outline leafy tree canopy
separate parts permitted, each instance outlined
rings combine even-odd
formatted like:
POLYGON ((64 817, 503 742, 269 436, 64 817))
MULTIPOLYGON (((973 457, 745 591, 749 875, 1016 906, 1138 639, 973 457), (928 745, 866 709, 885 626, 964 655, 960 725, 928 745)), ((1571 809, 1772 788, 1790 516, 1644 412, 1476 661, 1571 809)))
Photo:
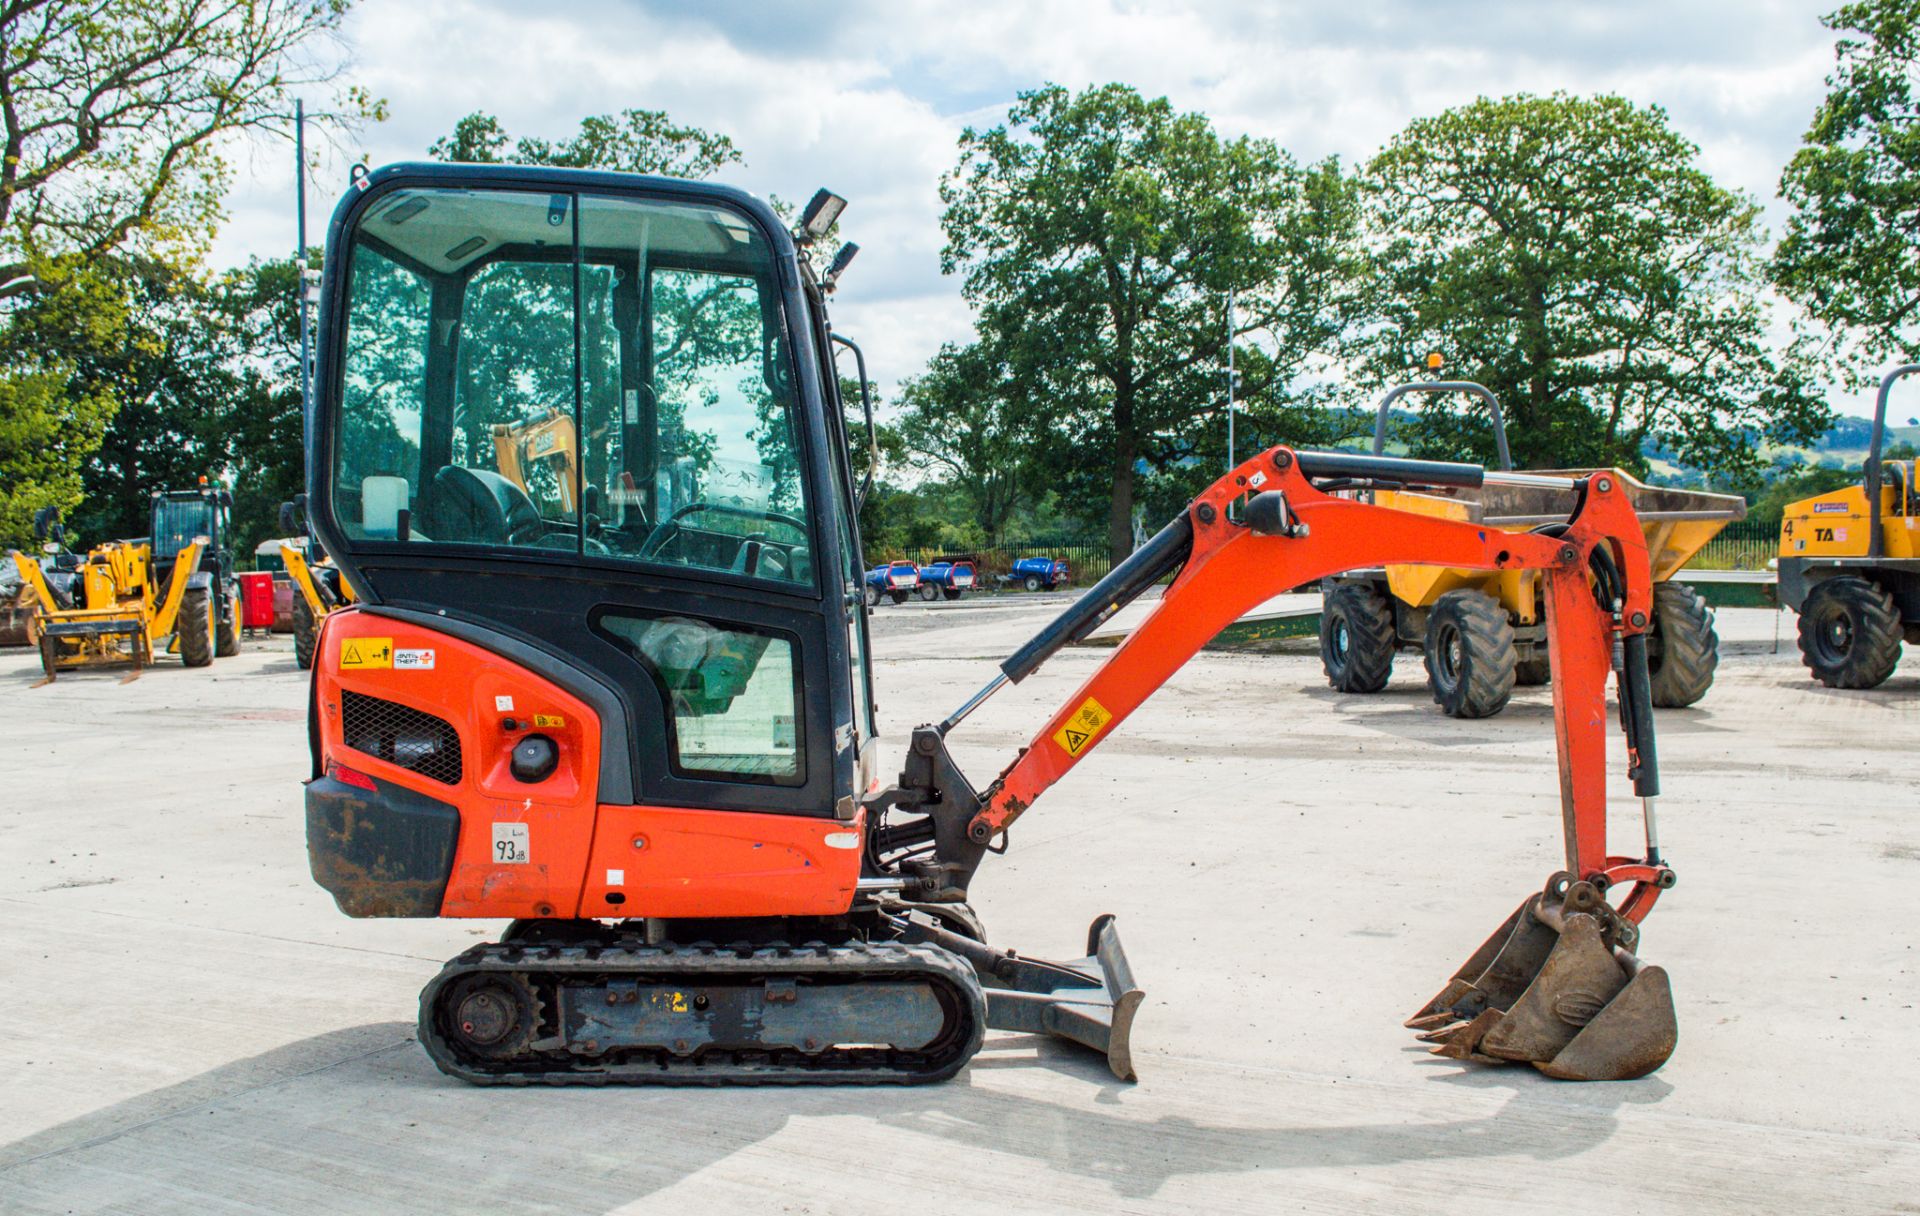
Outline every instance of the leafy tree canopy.
MULTIPOLYGON (((1641 470, 1643 442, 1658 439, 1691 464, 1736 474, 1755 466, 1757 441, 1802 442, 1819 433, 1827 414, 1796 351, 1779 352, 1769 335, 1759 252, 1764 239, 1755 203, 1715 184, 1697 165, 1697 148, 1672 128, 1664 111, 1611 96, 1556 95, 1483 99, 1410 124, 1366 168, 1366 189, 1375 267, 1372 308, 1379 321, 1365 346, 1367 371, 1380 384, 1425 377, 1416 370, 1427 351, 1444 352, 1452 373, 1484 382, 1503 400, 1515 461, 1523 465, 1618 465, 1641 470)), ((1493 457, 1490 427, 1458 399, 1435 397, 1409 439, 1418 455, 1493 457)))
POLYGON ((1355 206, 1353 186, 1333 161, 1303 169, 1269 140, 1219 137, 1207 119, 1114 83, 1077 94, 1053 85, 1022 94, 1001 126, 962 133, 958 165, 942 181, 945 272, 962 274, 964 293, 980 312, 979 330, 1001 351, 1031 431, 1046 436, 1042 450, 1052 478, 1087 515, 1105 515, 1109 546, 1116 559, 1131 550, 1134 508, 1143 480, 1191 465, 1207 434, 1222 428, 1226 293, 1240 296, 1235 339, 1258 335, 1272 358, 1265 393, 1278 402, 1292 397, 1298 374, 1342 333, 1351 319, 1342 306, 1352 265, 1355 206))
POLYGON ((452 132, 431 144, 428 155, 440 160, 471 163, 511 163, 594 169, 695 178, 706 178, 728 165, 742 163, 742 158, 729 137, 672 122, 664 112, 628 108, 617 115, 587 117, 575 136, 557 141, 538 138, 513 139, 494 116, 477 111, 457 121, 452 132))
POLYGON ((1814 318, 1853 339, 1857 371, 1867 363, 1908 360, 1920 353, 1920 124, 1920 101, 1915 94, 1916 63, 1920 61, 1920 0, 1866 0, 1841 7, 1823 19, 1838 33, 1835 70, 1827 79, 1829 91, 1781 178, 1781 195, 1794 209, 1772 266, 1782 292, 1803 305, 1814 318))

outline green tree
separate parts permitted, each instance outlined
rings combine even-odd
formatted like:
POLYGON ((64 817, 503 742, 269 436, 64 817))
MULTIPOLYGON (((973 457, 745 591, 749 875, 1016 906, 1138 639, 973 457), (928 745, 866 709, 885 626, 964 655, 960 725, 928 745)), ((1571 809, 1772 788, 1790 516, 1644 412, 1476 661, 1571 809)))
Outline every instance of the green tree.
POLYGON ((1021 418, 1032 413, 1016 398, 1020 390, 991 346, 977 343, 962 347, 944 346, 921 375, 900 385, 896 426, 907 464, 951 487, 965 505, 965 515, 977 524, 985 540, 998 541, 1017 510, 1034 498, 1039 475, 1033 470, 1031 438, 1022 431, 1021 418))
MULTIPOLYGON (((1368 207, 1375 246, 1374 308, 1381 324, 1372 332, 1365 366, 1379 383, 1408 379, 1426 351, 1444 351, 1456 373, 1485 382, 1502 399, 1515 460, 1524 465, 1620 465, 1643 470, 1642 444, 1658 439, 1689 463, 1733 478, 1753 471, 1759 439, 1800 443, 1818 434, 1828 418, 1801 359, 1769 342, 1759 250, 1765 238, 1754 202, 1717 185, 1697 166, 1697 148, 1672 128, 1664 111, 1611 96, 1556 95, 1482 99, 1408 125, 1366 168, 1368 207)), ((1484 418, 1456 398, 1434 398, 1422 411, 1410 442, 1416 454, 1491 457, 1491 435, 1484 418)))
POLYGON ((277 504, 298 492, 303 480, 294 293, 297 280, 292 261, 258 262, 211 278, 165 261, 121 259, 97 270, 91 308, 97 324, 77 327, 63 291, 40 292, 15 311, 7 331, 8 342, 31 346, 53 368, 58 399, 93 404, 92 452, 78 461, 70 493, 39 496, 64 508, 73 532, 87 543, 145 535, 149 524, 149 495, 153 490, 192 487, 201 475, 230 481, 235 494, 235 534, 242 548, 276 533, 277 504))
MULTIPOLYGON (((0 140, 0 299, 16 298, 45 286, 41 269, 51 257, 76 256, 84 265, 130 246, 142 252, 198 250, 215 225, 230 171, 219 149, 235 132, 289 130, 294 95, 332 81, 335 70, 316 44, 336 34, 351 0, 276 0, 270 3, 208 4, 195 0, 14 0, 0 12, 0 140)), ((322 118, 381 117, 384 106, 354 89, 322 118)))
POLYGON ((1239 294, 1235 338, 1258 334, 1271 356, 1270 398, 1283 401, 1312 356, 1336 347, 1351 318, 1344 306, 1356 215, 1353 186, 1333 161, 1303 169, 1269 140, 1220 138, 1204 115, 1176 112, 1169 102, 1114 83, 1077 94, 1055 85, 1021 94, 1003 126, 962 133, 958 166, 943 179, 944 271, 964 274, 963 291, 980 312, 980 330, 1000 349, 1045 441, 1043 456, 1065 493, 1105 520, 1110 549, 1117 560, 1132 548, 1132 518, 1142 476, 1187 466, 1205 435, 1221 427, 1226 293, 1239 294))
POLYGON ((560 142, 538 138, 512 139, 494 116, 477 111, 459 120, 451 132, 429 146, 429 155, 440 160, 473 163, 520 163, 705 179, 728 165, 743 161, 729 137, 672 122, 664 112, 628 108, 617 115, 587 117, 576 134, 560 142))
POLYGON ((1779 192, 1794 209, 1772 267, 1781 290, 1819 321, 1853 338, 1861 360, 1885 361, 1913 359, 1920 344, 1920 202, 1920 100, 1915 97, 1916 64, 1920 64, 1920 0, 1869 0, 1844 6, 1824 18, 1824 24, 1842 35, 1835 44, 1836 68, 1827 79, 1829 91, 1782 176, 1779 192))

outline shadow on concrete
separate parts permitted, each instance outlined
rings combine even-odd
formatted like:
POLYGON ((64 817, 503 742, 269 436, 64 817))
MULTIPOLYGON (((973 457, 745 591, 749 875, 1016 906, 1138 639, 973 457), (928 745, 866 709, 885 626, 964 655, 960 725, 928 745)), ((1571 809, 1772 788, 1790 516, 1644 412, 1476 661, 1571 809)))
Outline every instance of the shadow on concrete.
MULTIPOLYGON (((835 1171, 919 1169, 915 1162, 952 1162, 952 1182, 1007 1155, 1106 1188, 1084 1198, 1090 1210, 1157 1195, 1172 1178, 1300 1168, 1371 1168, 1413 1162, 1521 1156, 1542 1161, 1584 1154, 1615 1133, 1620 1105, 1658 1101, 1671 1089, 1658 1081, 1570 1088, 1521 1070, 1467 1070, 1444 1060, 1437 1082, 1480 1093, 1506 1089, 1506 1102, 1490 1114, 1439 1122, 1410 1109, 1404 1121, 1355 1123, 1263 1122, 1244 1095, 1293 1088, 1309 1110, 1330 1100, 1331 1084, 1287 1075, 1243 1078, 1216 1095, 1193 1092, 1208 1082, 1166 1059, 1147 1058, 1148 1086, 1117 1083, 1097 1057, 1040 1037, 997 1036, 959 1079, 933 1087, 705 1089, 486 1089, 462 1085, 435 1072, 403 1022, 349 1028, 287 1045, 96 1111, 0 1147, 0 1188, 27 1202, 23 1209, 125 1205, 151 1212, 159 1196, 196 1211, 196 1197, 234 1186, 275 1195, 279 1210, 333 1209, 360 1200, 418 1210, 469 1210, 480 1178, 489 1212, 609 1211, 664 1190, 806 1120, 859 1121, 807 1131, 822 1143, 801 1148, 821 1174, 767 1180, 791 1200, 846 1192, 835 1171), (975 1081, 1038 1068, 1045 1085, 1081 1083, 1096 1092, 1064 1103, 975 1081), (1242 1119, 1139 1114, 1184 1088, 1187 1108, 1239 1110, 1242 1119)), ((1292 1109, 1284 1092, 1263 1106, 1292 1109)))

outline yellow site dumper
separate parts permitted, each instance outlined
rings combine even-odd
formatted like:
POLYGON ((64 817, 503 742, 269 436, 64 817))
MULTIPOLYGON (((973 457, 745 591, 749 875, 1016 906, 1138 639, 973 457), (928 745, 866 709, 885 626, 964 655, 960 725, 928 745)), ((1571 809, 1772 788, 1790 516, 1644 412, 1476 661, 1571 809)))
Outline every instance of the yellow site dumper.
MULTIPOLYGON (((1541 578, 1536 571, 1491 572, 1428 566, 1390 566, 1340 575, 1324 584, 1319 644, 1330 686, 1348 693, 1376 693, 1387 685, 1397 650, 1422 650, 1432 697, 1449 716, 1483 718, 1504 710, 1514 686, 1545 684, 1550 678, 1541 578)), ((1653 704, 1664 707, 1689 706, 1706 694, 1718 664, 1712 611, 1693 588, 1670 580, 1710 539, 1747 512, 1744 499, 1733 495, 1647 486, 1618 469, 1609 471, 1626 488, 1646 533, 1656 587, 1648 656, 1653 704)), ((1413 513, 1478 522, 1512 532, 1549 531, 1564 524, 1576 509, 1575 478, 1597 470, 1544 470, 1515 476, 1521 482, 1475 489, 1373 492, 1378 504, 1413 513)), ((1501 464, 1512 469, 1498 399, 1484 386, 1468 381, 1436 381, 1397 387, 1384 397, 1377 411, 1375 452, 1383 451, 1387 416, 1395 400, 1409 392, 1464 392, 1481 400, 1489 409, 1501 464)))

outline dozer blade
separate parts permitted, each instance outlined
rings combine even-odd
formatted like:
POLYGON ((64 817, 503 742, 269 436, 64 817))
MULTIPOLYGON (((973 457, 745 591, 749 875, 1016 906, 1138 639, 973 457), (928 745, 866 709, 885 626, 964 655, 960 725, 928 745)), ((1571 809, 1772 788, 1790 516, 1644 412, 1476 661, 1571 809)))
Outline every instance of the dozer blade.
POLYGON ((1634 926, 1618 917, 1589 883, 1572 883, 1561 898, 1532 896, 1480 947, 1443 990, 1407 1023, 1440 1056, 1482 1063, 1528 1062, 1550 1077, 1569 1080, 1625 1080, 1643 1076, 1660 1067, 1672 1054, 1678 1037, 1667 973, 1643 963, 1626 948, 1638 939, 1634 926))
POLYGON ((1112 915, 1101 915, 1089 927, 1087 957, 1068 963, 1050 962, 991 947, 943 929, 914 922, 913 935, 968 959, 979 975, 987 1000, 987 1025, 991 1028, 1050 1035, 1074 1041, 1103 1053, 1114 1076, 1125 1081, 1137 1080, 1130 1047, 1131 1027, 1144 993, 1135 983, 1112 915))

